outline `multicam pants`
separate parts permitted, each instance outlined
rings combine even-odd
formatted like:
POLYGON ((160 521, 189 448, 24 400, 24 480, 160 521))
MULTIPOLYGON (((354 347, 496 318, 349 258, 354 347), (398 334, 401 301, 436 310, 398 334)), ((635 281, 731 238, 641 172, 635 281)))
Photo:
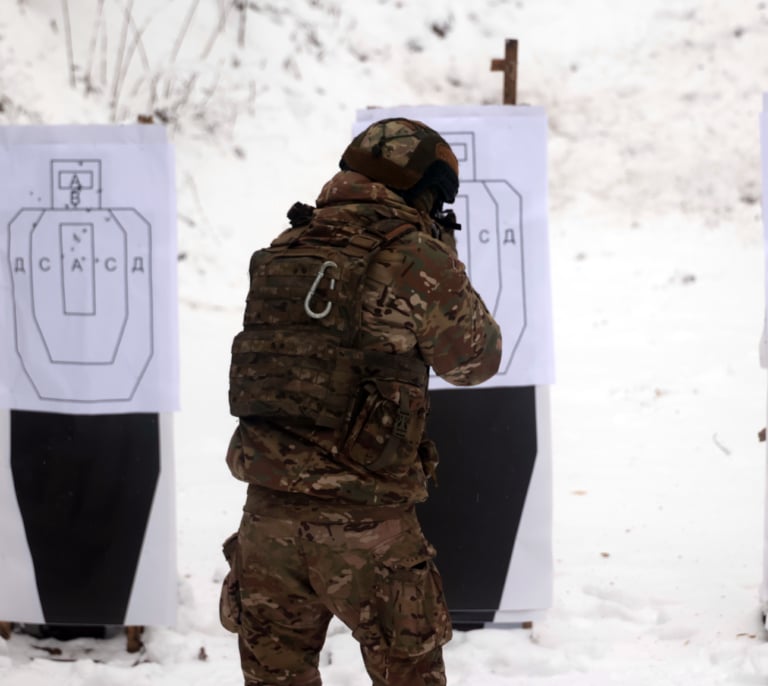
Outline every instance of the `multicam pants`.
POLYGON ((446 682, 441 648, 451 637, 450 619, 444 599, 441 581, 433 561, 434 550, 425 540, 414 512, 401 510, 388 519, 353 516, 349 513, 246 506, 246 510, 259 510, 244 513, 239 532, 225 541, 225 553, 232 567, 222 587, 221 624, 238 634, 242 668, 246 686, 320 686, 319 656, 332 615, 341 619, 359 642, 365 666, 375 686, 444 686, 446 682))

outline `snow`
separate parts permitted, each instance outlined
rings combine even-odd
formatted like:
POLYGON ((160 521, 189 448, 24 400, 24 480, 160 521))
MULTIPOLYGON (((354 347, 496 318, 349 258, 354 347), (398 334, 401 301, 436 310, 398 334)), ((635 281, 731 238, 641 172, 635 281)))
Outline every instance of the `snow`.
MULTIPOLYGON (((176 147, 179 195, 182 410, 175 418, 179 564, 179 621, 175 628, 147 628, 144 653, 128 655, 122 637, 56 642, 18 634, 0 642, 0 681, 5 686, 240 685, 235 639, 217 625, 218 586, 225 570, 219 544, 237 526, 244 491, 227 473, 222 457, 233 425, 226 406, 228 346, 240 323, 248 256, 285 225, 284 211, 296 200, 311 201, 334 168, 350 132, 355 110, 370 105, 499 103, 502 75, 488 71, 491 58, 503 56, 505 37, 520 39, 519 102, 545 106, 550 122, 550 224, 558 380, 553 389, 555 607, 530 630, 491 629, 457 634, 444 653, 452 686, 540 684, 549 686, 762 684, 768 676, 768 645, 759 615, 758 588, 762 575, 765 450, 756 437, 766 418, 766 379, 756 356, 764 309, 758 115, 768 83, 768 7, 758 0, 522 1, 488 0, 278 0, 250 3, 244 46, 238 48, 235 11, 207 55, 201 58, 226 1, 202 0, 186 31, 182 31, 191 1, 105 3, 109 33, 103 60, 99 40, 91 70, 92 93, 84 93, 97 0, 70 1, 77 88, 69 87, 62 3, 55 0, 2 0, 0 11, 0 124, 129 122, 144 113, 166 118, 176 147), (135 50, 116 108, 111 100, 124 6, 132 4, 144 51, 135 50)), ((344 627, 334 623, 321 659, 324 683, 333 686, 367 683, 356 645, 344 627)))

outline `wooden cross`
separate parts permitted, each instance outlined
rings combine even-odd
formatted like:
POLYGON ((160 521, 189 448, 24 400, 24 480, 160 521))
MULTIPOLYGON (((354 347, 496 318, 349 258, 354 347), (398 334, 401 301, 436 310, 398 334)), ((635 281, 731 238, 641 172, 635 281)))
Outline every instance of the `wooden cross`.
POLYGON ((517 68, 518 40, 514 39, 507 39, 505 42, 505 57, 502 59, 491 59, 491 71, 502 71, 504 74, 504 80, 503 103, 512 105, 516 104, 517 68))

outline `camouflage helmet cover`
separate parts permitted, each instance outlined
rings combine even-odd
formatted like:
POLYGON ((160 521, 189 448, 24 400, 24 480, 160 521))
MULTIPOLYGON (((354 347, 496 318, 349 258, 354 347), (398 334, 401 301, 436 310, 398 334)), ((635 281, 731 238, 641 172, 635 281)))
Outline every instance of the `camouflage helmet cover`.
POLYGON ((412 194, 425 188, 434 187, 439 191, 444 201, 450 203, 454 201, 459 186, 458 173, 458 161, 449 144, 435 131, 421 122, 404 118, 390 118, 373 123, 354 138, 343 153, 340 164, 341 168, 358 172, 407 197, 409 190, 412 194))

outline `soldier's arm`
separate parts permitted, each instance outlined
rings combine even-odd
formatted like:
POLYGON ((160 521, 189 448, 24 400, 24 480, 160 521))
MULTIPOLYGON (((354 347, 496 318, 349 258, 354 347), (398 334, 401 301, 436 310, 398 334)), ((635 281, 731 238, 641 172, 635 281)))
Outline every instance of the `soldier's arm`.
POLYGON ((397 287, 400 296, 408 302, 417 344, 425 360, 438 375, 453 385, 464 386, 479 384, 492 376, 498 369, 501 357, 501 335, 499 327, 468 279, 465 268, 452 248, 441 241, 420 232, 407 236, 401 245, 405 258, 397 287))
POLYGON ((469 281, 465 268, 454 251, 442 242, 428 237, 423 243, 421 252, 425 263, 415 290, 424 296, 423 316, 420 309, 413 314, 424 318, 417 336, 422 354, 438 375, 453 385, 466 386, 481 383, 497 372, 500 363, 502 347, 500 328, 469 281))

